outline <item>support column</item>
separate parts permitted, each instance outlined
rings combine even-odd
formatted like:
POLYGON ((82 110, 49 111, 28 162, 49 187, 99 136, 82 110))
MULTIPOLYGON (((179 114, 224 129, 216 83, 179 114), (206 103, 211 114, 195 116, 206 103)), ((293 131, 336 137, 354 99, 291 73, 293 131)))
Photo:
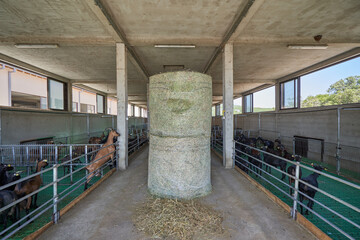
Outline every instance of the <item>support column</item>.
POLYGON ((279 112, 280 108, 280 83, 276 83, 275 86, 275 111, 278 112, 279 112))
POLYGON ((222 62, 223 60, 223 109, 224 113, 223 120, 223 164, 225 168, 230 168, 234 167, 232 156, 233 152, 233 130, 234 132, 233 125, 233 44, 226 44, 224 48, 222 62))
POLYGON ((118 139, 117 165, 119 169, 125 170, 128 165, 128 124, 127 107, 128 103, 127 82, 127 61, 126 57, 127 51, 124 43, 116 43, 116 76, 117 98, 117 130, 120 135, 118 139))
POLYGON ((149 136, 150 129, 150 118, 149 103, 149 82, 147 85, 147 136, 149 139, 150 135, 149 136))

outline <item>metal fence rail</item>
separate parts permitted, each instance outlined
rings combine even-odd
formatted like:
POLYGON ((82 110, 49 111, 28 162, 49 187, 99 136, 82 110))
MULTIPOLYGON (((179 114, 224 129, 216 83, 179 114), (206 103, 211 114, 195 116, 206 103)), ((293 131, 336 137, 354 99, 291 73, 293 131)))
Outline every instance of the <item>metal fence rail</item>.
MULTIPOLYGON (((338 177, 335 175, 316 170, 311 166, 275 155, 263 150, 234 140, 233 158, 236 165, 255 180, 259 182, 288 204, 291 208, 291 217, 296 218, 299 206, 313 214, 306 217, 333 238, 338 239, 360 239, 360 186, 354 183, 338 177), (291 166, 295 166, 295 176, 292 175, 264 161, 265 156, 270 156, 286 163, 287 167, 291 166), (303 180, 305 176, 315 173, 319 174, 319 187, 316 187, 303 180), (300 184, 307 187, 317 191, 315 197, 309 196, 307 192, 302 192, 300 188, 300 184), (299 198, 313 201, 315 207, 305 204, 299 198), (292 178, 294 185, 280 179, 282 174, 286 175, 285 180, 292 178), (298 176, 301 170, 303 173, 302 177, 298 176), (289 192, 290 188, 294 193, 292 196, 289 192), (271 174, 266 168, 273 170, 271 174)), ((211 146, 217 151, 222 152, 222 140, 217 139, 220 130, 212 132, 211 146)))
MULTIPOLYGON (((109 147, 109 145, 104 147, 99 144, 70 144, 52 145, 47 144, 43 145, 0 145, 0 159, 3 164, 10 164, 14 167, 14 171, 22 170, 21 175, 28 175, 18 180, 0 187, 0 193, 8 188, 30 180, 37 176, 41 176, 43 184, 37 190, 25 195, 18 196, 17 199, 6 205, 0 207, 0 214, 4 214, 10 209, 18 207, 24 208, 25 202, 28 198, 34 198, 38 194, 41 200, 40 206, 32 210, 13 222, 0 232, 2 239, 7 239, 15 234, 35 220, 52 211, 52 218, 55 223, 59 220, 59 211, 64 204, 63 201, 68 202, 69 197, 76 197, 79 193, 79 188, 84 185, 89 178, 94 173, 103 177, 104 171, 113 166, 111 159, 107 160, 105 164, 92 172, 88 172, 85 167, 96 162, 108 157, 112 154, 116 155, 116 149, 101 158, 94 161, 94 156, 103 149, 109 147), (48 167, 38 172, 32 173, 37 160, 43 160, 47 159, 48 167)), ((148 141, 146 132, 133 134, 134 139, 129 144, 129 154, 133 153, 148 141)), ((118 148, 118 142, 110 145, 118 148)))

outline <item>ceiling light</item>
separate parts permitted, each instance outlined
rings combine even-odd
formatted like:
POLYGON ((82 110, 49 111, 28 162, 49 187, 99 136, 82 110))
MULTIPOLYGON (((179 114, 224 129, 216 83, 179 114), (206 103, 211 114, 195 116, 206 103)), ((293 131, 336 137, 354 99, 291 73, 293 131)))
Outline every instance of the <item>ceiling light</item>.
POLYGON ((154 45, 154 47, 159 48, 195 48, 195 45, 181 45, 165 44, 158 44, 154 45))
POLYGON ((36 49, 53 48, 57 48, 60 46, 57 44, 15 44, 15 47, 20 48, 32 49, 36 49))
POLYGON ((306 49, 315 50, 319 49, 319 50, 323 49, 327 49, 328 47, 328 45, 326 44, 317 44, 315 45, 288 45, 287 47, 290 49, 306 49))

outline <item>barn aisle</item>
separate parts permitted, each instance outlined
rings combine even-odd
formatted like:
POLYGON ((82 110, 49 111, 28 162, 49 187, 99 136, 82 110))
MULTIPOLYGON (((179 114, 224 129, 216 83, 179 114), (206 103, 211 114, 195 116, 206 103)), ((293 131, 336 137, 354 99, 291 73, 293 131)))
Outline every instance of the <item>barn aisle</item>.
MULTIPOLYGON (((124 172, 116 173, 108 179, 99 187, 61 218, 60 222, 46 231, 39 239, 151 239, 134 229, 131 219, 136 203, 144 201, 147 195, 147 168, 148 146, 136 158, 131 161, 128 170, 124 172)), ((316 239, 312 235, 291 220, 287 214, 255 187, 250 184, 244 177, 234 170, 227 170, 222 167, 217 156, 212 155, 212 175, 213 193, 202 200, 225 214, 223 226, 227 229, 225 234, 217 239, 316 239)))

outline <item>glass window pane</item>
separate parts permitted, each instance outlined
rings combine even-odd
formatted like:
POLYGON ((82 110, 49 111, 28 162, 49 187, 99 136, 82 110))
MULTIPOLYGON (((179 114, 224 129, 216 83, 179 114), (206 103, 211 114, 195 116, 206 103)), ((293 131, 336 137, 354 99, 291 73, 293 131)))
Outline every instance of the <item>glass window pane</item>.
POLYGON ((97 112, 100 113, 104 113, 104 96, 100 95, 97 95, 97 112))
POLYGON ((214 105, 212 108, 212 116, 216 116, 216 110, 214 105))
POLYGON ((220 112, 220 116, 223 116, 223 104, 220 104, 220 108, 219 106, 220 112))
POLYGON ((283 91, 283 108, 293 108, 295 107, 294 103, 294 90, 295 92, 294 84, 294 80, 283 83, 284 84, 283 91))
POLYGON ((132 111, 132 105, 130 104, 128 104, 128 116, 133 116, 132 111))
POLYGON ((252 95, 250 94, 248 95, 246 95, 245 98, 245 112, 252 112, 252 95))
POLYGON ((301 77, 301 107, 303 108, 334 105, 339 105, 353 103, 360 103, 360 56, 355 58, 351 59, 308 74, 301 77))
POLYGON ((51 109, 58 109, 63 110, 64 108, 64 84, 60 82, 52 80, 49 80, 49 100, 50 98, 49 104, 51 109))
POLYGON ((253 93, 253 99, 254 105, 253 112, 273 111, 275 110, 275 88, 274 86, 269 88, 253 93))
POLYGON ((236 99, 233 102, 234 114, 241 114, 242 112, 242 97, 240 97, 236 99))

